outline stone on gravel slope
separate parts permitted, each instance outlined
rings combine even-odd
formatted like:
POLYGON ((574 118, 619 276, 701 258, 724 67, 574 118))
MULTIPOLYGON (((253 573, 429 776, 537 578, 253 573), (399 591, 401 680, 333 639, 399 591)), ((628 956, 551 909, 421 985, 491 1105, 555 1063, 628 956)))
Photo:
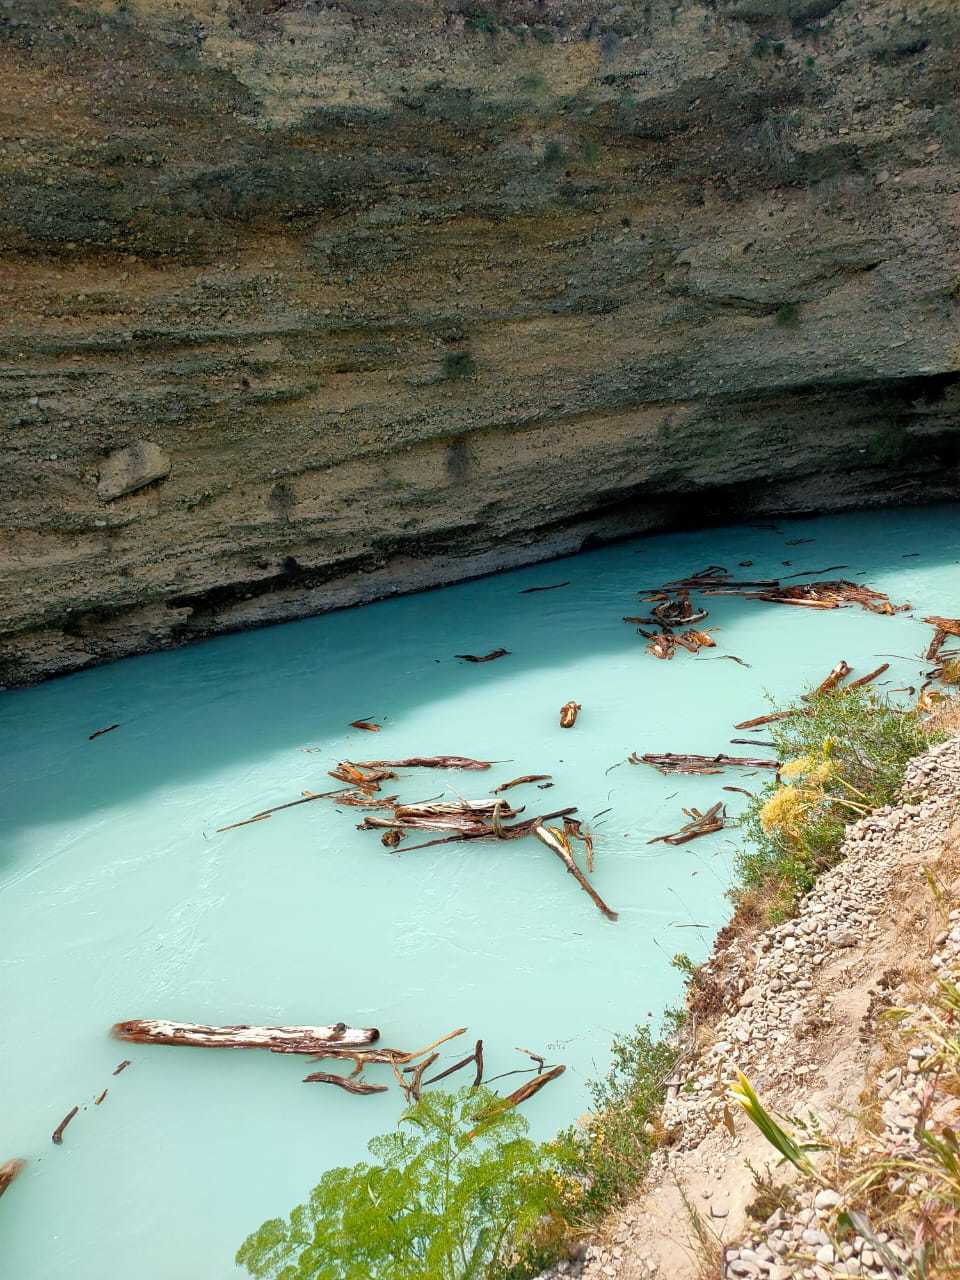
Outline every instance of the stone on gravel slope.
POLYGON ((103 501, 111 501, 136 491, 149 484, 167 477, 171 469, 171 459, 158 445, 145 441, 138 441, 133 444, 110 454, 100 468, 97 495, 103 501))

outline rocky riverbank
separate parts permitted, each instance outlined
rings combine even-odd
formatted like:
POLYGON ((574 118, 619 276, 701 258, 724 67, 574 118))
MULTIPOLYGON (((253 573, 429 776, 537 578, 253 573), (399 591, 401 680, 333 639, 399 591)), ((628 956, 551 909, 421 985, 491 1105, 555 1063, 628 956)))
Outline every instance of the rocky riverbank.
POLYGON ((3 167, 0 176, 0 408, 6 464, 0 494, 0 684, 14 685, 128 654, 528 563, 630 533, 753 516, 955 498, 960 492, 960 330, 956 287, 960 276, 960 15, 951 0, 905 11, 895 0, 490 0, 196 0, 187 7, 165 0, 0 2, 3 167))
MULTIPOLYGON (((910 1160, 920 1148, 917 1120, 929 1100, 933 1050, 922 1039, 892 1044, 882 1031, 884 1010, 896 1004, 920 1015, 935 977, 960 968, 960 739, 956 736, 909 763, 899 805, 876 812, 848 827, 841 863, 821 877, 792 920, 754 936, 721 941, 701 975, 716 993, 719 1010, 693 1027, 695 1046, 676 1074, 661 1118, 666 1141, 655 1158, 646 1191, 611 1222, 606 1237, 586 1248, 578 1261, 564 1261, 548 1275, 630 1280, 701 1280, 705 1277, 828 1280, 833 1277, 872 1276, 895 1280, 910 1242, 884 1232, 875 1238, 836 1231, 842 1196, 829 1185, 798 1186, 792 1170, 777 1166, 775 1153, 743 1115, 733 1116, 727 1091, 742 1070, 767 1106, 782 1115, 815 1117, 822 1135, 855 1151, 865 1137, 872 1105, 880 1109, 870 1129, 896 1160, 910 1160)), ((958 1110, 955 1097, 937 1118, 947 1124, 958 1110)), ((923 1181, 911 1185, 918 1207, 929 1187, 923 1181)))

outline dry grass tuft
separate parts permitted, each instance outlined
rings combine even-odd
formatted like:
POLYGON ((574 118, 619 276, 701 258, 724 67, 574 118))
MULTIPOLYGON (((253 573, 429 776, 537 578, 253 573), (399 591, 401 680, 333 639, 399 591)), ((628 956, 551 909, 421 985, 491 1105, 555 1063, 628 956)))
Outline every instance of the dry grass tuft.
POLYGON ((925 719, 924 724, 931 736, 941 735, 948 736, 960 734, 960 697, 955 697, 938 702, 934 710, 925 719))

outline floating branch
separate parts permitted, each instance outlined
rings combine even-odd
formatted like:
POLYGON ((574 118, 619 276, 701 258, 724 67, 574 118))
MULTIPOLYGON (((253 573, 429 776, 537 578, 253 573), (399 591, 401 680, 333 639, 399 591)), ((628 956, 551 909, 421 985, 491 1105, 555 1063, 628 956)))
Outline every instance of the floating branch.
POLYGON ((483 655, 459 654, 454 656, 458 658, 473 663, 483 663, 495 660, 509 655, 510 651, 500 648, 491 651, 483 655))
POLYGON ((723 829, 725 825, 725 810, 722 802, 717 802, 707 811, 703 813, 696 809, 683 809, 690 819, 679 831, 649 840, 648 844, 663 842, 672 845, 681 845, 699 837, 707 835, 723 829))
POLYGON ((372 732, 380 732, 381 726, 369 720, 360 719, 350 722, 350 727, 360 730, 372 732))
POLYGON ((443 1071, 422 1082, 422 1087, 426 1087, 448 1077, 464 1067, 472 1063, 476 1066, 475 1078, 471 1088, 476 1089, 482 1081, 483 1073, 483 1040, 477 1040, 474 1052, 443 1071))
POLYGON ((439 1054, 435 1051, 422 1061, 414 1066, 403 1069, 412 1075, 409 1082, 403 1080, 403 1076, 395 1071, 407 1101, 419 1102, 421 1096, 422 1076, 425 1070, 438 1059, 439 1054))
POLYGON ((486 1115, 492 1114, 496 1111, 509 1109, 518 1106, 533 1096, 549 1083, 564 1073, 565 1069, 564 1064, 559 1064, 535 1076, 498 1102, 486 1115))
POLYGON ((551 780, 552 775, 523 775, 501 784, 493 789, 493 794, 499 794, 507 790, 522 784, 532 783, 551 780))
POLYGON ((362 791, 375 792, 379 790, 379 784, 384 781, 396 779, 398 775, 388 768, 365 766, 358 766, 349 761, 340 761, 334 770, 328 770, 328 776, 357 788, 362 791))
POLYGON ((416 767, 440 769, 484 770, 489 768, 498 761, 484 761, 451 755, 449 756, 423 757, 417 756, 399 760, 385 761, 354 762, 352 766, 358 769, 411 768, 416 767))
POLYGON ((738 745, 744 745, 759 746, 772 749, 776 749, 776 744, 771 741, 755 739, 756 738, 735 738, 730 740, 731 744, 738 745))
POLYGON ((535 836, 560 858, 569 873, 573 876, 603 914, 612 921, 617 921, 618 915, 604 901, 589 882, 576 863, 566 837, 563 832, 555 828, 546 827, 539 821, 532 829, 535 836))
POLYGON ((581 704, 571 700, 564 704, 560 711, 560 715, 559 719, 560 727, 567 728, 571 728, 575 725, 578 714, 582 708, 581 704))
POLYGON ((406 1051, 387 1047, 367 1048, 354 1048, 342 1043, 329 1043, 317 1051, 313 1056, 316 1061, 335 1059, 348 1059, 361 1066, 373 1063, 393 1063, 404 1065, 431 1052, 440 1045, 460 1036, 466 1032, 466 1028, 462 1027, 445 1034, 429 1044, 413 1051, 406 1051))
POLYGON ((99 737, 115 730, 121 726, 119 722, 97 730, 89 735, 88 740, 91 741, 99 737))
POLYGON ((335 793, 334 804, 366 809, 388 809, 393 807, 399 797, 395 794, 377 799, 367 791, 345 791, 340 793, 335 793))
POLYGON ((763 768, 773 768, 779 770, 782 763, 776 760, 734 757, 722 753, 712 756, 689 754, 661 753, 646 753, 639 756, 635 751, 627 758, 631 764, 650 764, 665 774, 674 773, 718 773, 728 767, 763 768))
POLYGON ((747 796, 753 798, 755 794, 747 789, 730 785, 724 785, 721 789, 725 791, 739 793, 747 796))
POLYGON ((822 695, 834 689, 851 673, 852 669, 844 660, 840 660, 832 669, 828 675, 812 693, 804 696, 806 700, 822 695))
POLYGON ((136 1019, 115 1024, 111 1031, 115 1038, 137 1043, 208 1048, 249 1049, 267 1049, 273 1052, 310 1055, 320 1053, 334 1046, 367 1045, 376 1041, 380 1034, 377 1028, 349 1028, 343 1022, 326 1026, 297 1026, 263 1027, 240 1025, 219 1027, 188 1023, 136 1019))
POLYGON ((936 661, 940 654, 942 648, 947 639, 947 632, 939 628, 935 630, 933 638, 926 652, 925 657, 926 661, 936 661))
POLYGON ((98 1096, 95 1100, 95 1105, 100 1106, 106 1097, 108 1093, 108 1089, 106 1087, 98 1096))
POLYGON ((473 831, 461 831, 454 834, 407 847, 403 852, 409 852, 441 844, 479 839, 494 839, 505 840, 522 838, 532 833, 534 826, 539 822, 559 817, 564 817, 577 811, 575 805, 539 817, 518 822, 508 826, 490 823, 483 829, 479 828, 473 831))
POLYGON ((594 849, 592 835, 588 829, 584 828, 581 821, 565 816, 563 820, 563 830, 567 840, 578 839, 584 843, 585 848, 587 872, 592 874, 594 870, 594 849))
MULTIPOLYGON (((315 1060, 334 1059, 353 1061, 353 1069, 349 1076, 321 1071, 311 1073, 303 1078, 306 1083, 322 1082, 335 1085, 353 1093, 366 1095, 386 1091, 387 1086, 369 1084, 359 1079, 367 1065, 385 1064, 390 1066, 396 1079, 408 1100, 419 1100, 424 1071, 437 1060, 436 1047, 463 1034, 466 1028, 458 1028, 416 1051, 404 1051, 390 1048, 360 1049, 332 1045, 315 1055, 315 1060), (401 1072, 401 1066, 412 1074, 412 1079, 408 1081, 401 1072), (417 1063, 413 1067, 404 1064, 417 1063)), ((476 1049, 467 1061, 474 1061, 478 1050, 476 1049)), ((481 1065, 482 1061, 482 1048, 478 1042, 481 1065)))
POLYGON ((52 1135, 52 1142, 56 1145, 62 1145, 64 1132, 72 1120, 78 1114, 79 1106, 74 1106, 57 1126, 52 1135))
POLYGON ((890 663, 884 663, 874 670, 844 686, 846 690, 849 690, 866 686, 888 670, 890 663))
POLYGON ((935 628, 934 636, 925 656, 927 661, 935 661, 948 635, 960 637, 960 620, 937 616, 928 616, 922 620, 935 628))
POLYGON ((129 1066, 131 1065, 130 1060, 125 1059, 116 1067, 112 1073, 112 1075, 117 1076, 129 1066))
POLYGON ((840 564, 836 565, 828 566, 821 569, 814 569, 799 571, 789 575, 785 575, 785 580, 801 577, 817 576, 827 572, 850 568, 848 565, 840 564))
POLYGON ((308 1083, 321 1082, 338 1086, 348 1092, 359 1095, 367 1095, 380 1093, 388 1091, 388 1085, 373 1085, 350 1077, 346 1077, 333 1073, 318 1071, 305 1076, 303 1081, 308 1083))
POLYGON ((261 811, 247 819, 216 829, 217 834, 268 819, 274 813, 323 798, 328 798, 344 794, 342 790, 323 793, 307 792, 299 799, 281 804, 261 811))
POLYGON ((535 586, 520 590, 519 594, 531 594, 559 589, 570 585, 570 581, 563 581, 565 582, 542 586, 535 586))
POLYGON ((791 709, 758 716, 733 725, 735 729, 742 730, 749 729, 788 719, 796 715, 810 715, 809 710, 791 709))
POLYGON ((0 1164, 0 1196, 2 1196, 16 1178, 21 1173, 25 1166, 26 1162, 22 1159, 14 1158, 0 1164))

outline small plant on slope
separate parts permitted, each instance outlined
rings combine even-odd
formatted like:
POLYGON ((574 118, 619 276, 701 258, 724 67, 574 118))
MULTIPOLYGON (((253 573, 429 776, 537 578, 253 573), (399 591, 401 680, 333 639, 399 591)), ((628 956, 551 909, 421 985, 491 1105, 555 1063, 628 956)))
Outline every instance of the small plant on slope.
POLYGON ((568 1135, 577 1147, 577 1167, 584 1181, 583 1211, 584 1218, 594 1218, 622 1199, 637 1186, 646 1172, 652 1151, 657 1144, 654 1121, 662 1105, 667 1083, 680 1055, 675 1044, 653 1040, 648 1027, 640 1025, 630 1035, 615 1038, 611 1047, 612 1063, 606 1074, 590 1083, 592 1109, 583 1131, 568 1135))

